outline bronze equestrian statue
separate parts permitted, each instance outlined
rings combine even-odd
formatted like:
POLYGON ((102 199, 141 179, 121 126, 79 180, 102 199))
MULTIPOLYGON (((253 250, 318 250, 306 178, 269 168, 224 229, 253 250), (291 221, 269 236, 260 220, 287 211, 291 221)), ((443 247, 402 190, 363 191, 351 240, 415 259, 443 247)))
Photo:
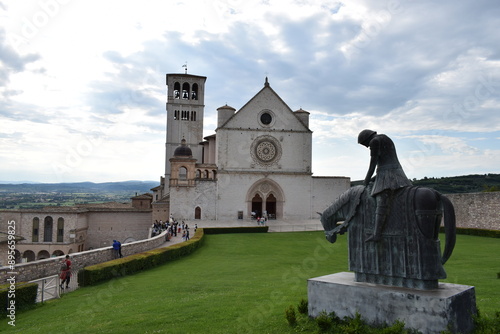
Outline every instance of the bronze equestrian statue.
POLYGON ((321 221, 328 241, 335 242, 338 234, 348 232, 349 270, 355 272, 355 281, 421 289, 437 289, 439 279, 447 278, 443 265, 451 255, 456 241, 456 228, 454 208, 449 199, 433 189, 412 186, 410 181, 406 177, 399 163, 392 140, 371 130, 363 130, 358 139, 359 143, 370 148, 371 152, 370 166, 363 186, 355 186, 346 191, 327 209, 321 215, 321 221), (438 236, 439 230, 443 216, 446 237, 444 251, 442 255, 438 236), (370 181, 376 166, 378 167, 375 182, 370 181))

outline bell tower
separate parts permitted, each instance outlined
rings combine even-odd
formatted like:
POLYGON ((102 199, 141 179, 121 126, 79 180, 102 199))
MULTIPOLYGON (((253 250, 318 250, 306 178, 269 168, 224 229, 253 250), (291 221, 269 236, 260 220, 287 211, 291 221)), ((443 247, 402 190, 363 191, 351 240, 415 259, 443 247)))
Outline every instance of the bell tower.
POLYGON ((176 148, 180 146, 183 139, 185 140, 185 145, 191 149, 193 158, 200 162, 202 161, 202 145, 199 144, 203 141, 204 98, 206 77, 186 74, 166 74, 167 94, 167 101, 166 105, 167 117, 166 144, 165 171, 165 176, 166 180, 170 180, 171 169, 169 159, 173 157, 176 148))

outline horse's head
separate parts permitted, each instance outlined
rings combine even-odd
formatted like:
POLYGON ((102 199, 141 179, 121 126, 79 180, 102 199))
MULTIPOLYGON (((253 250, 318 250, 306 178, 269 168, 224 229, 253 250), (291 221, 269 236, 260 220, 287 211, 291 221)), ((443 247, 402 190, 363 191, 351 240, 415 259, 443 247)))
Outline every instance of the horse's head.
POLYGON ((329 230, 331 231, 325 231, 325 235, 327 240, 331 243, 335 243, 337 239, 337 233, 333 230, 329 230))
POLYGON ((343 234, 347 231, 351 219, 356 212, 356 209, 360 201, 361 194, 364 192, 365 186, 356 186, 351 188, 342 194, 340 196, 335 202, 320 215, 321 216, 320 220, 325 231, 326 239, 332 243, 336 242, 337 234, 343 234), (341 221, 345 222, 340 225, 336 224, 341 221))

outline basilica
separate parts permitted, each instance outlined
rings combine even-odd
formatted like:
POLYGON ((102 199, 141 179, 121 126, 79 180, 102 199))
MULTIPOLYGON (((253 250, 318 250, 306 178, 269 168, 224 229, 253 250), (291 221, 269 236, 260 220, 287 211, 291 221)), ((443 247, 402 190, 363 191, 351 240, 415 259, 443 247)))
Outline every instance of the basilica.
POLYGON ((206 77, 186 74, 166 74, 167 90, 167 107, 165 175, 160 178, 160 186, 153 188, 153 219, 164 219, 170 215, 184 219, 225 220, 248 219, 254 216, 262 216, 270 219, 291 220, 318 219, 318 212, 323 212, 339 195, 350 187, 350 177, 313 177, 312 160, 312 132, 309 128, 309 112, 301 109, 293 111, 271 87, 266 77, 263 88, 238 110, 226 104, 217 109, 217 127, 214 134, 203 137, 204 102, 206 77))
MULTIPOLYGON (((153 221, 166 221, 171 216, 179 220, 212 220, 225 221, 230 225, 239 221, 246 223, 257 216, 293 223, 311 219, 319 220, 318 212, 322 212, 350 186, 350 179, 346 177, 324 177, 312 176, 312 132, 309 128, 309 112, 300 109, 293 112, 272 88, 266 78, 263 88, 238 110, 228 105, 217 108, 217 127, 214 134, 203 137, 204 103, 206 77, 185 74, 167 74, 165 174, 160 179, 160 184, 149 193, 134 196, 129 203, 118 203, 84 204, 71 207, 48 207, 37 210, 24 209, 10 210, 0 210, 0 232, 7 232, 7 222, 15 221, 19 241, 16 245, 16 262, 28 262, 96 248, 108 247, 114 239, 126 243, 148 238, 153 221)), ((6 245, 5 234, 0 234, 0 250, 6 245)), ((0 266, 7 261, 0 256, 0 266)))

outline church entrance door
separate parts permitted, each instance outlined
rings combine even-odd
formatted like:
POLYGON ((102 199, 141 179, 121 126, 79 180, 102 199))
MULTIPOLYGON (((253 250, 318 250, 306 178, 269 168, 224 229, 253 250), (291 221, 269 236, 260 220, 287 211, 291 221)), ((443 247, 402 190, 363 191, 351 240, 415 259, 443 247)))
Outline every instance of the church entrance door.
POLYGON ((196 207, 195 210, 195 219, 201 219, 201 209, 200 207, 196 207))
POLYGON ((272 194, 271 194, 267 197, 266 202, 266 209, 268 216, 269 219, 276 219, 276 197, 272 194))
POLYGON ((255 212, 256 216, 256 217, 260 217, 260 216, 262 213, 262 197, 258 194, 256 194, 252 199, 252 212, 255 212))

